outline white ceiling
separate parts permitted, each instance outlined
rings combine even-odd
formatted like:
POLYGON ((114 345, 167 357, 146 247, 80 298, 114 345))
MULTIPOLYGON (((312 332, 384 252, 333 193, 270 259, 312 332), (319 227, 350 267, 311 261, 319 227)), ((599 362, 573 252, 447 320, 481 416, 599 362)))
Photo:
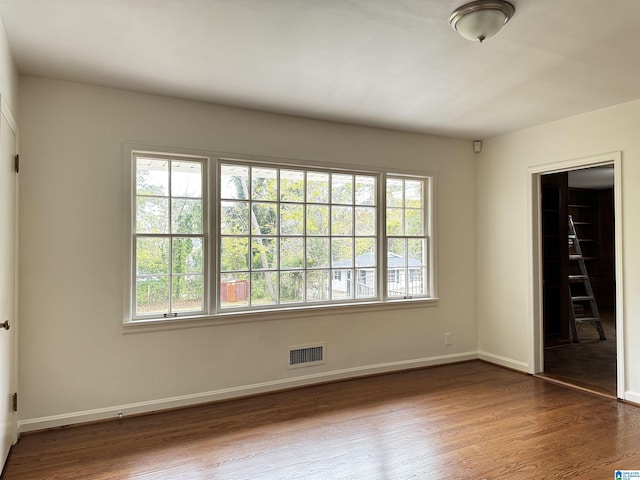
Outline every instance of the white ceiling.
POLYGON ((474 139, 480 139, 640 98, 640 0, 511 0, 516 7, 516 14, 498 35, 480 44, 461 39, 448 24, 449 13, 466 0, 0 0, 0 13, 19 71, 25 73, 317 118, 474 139))

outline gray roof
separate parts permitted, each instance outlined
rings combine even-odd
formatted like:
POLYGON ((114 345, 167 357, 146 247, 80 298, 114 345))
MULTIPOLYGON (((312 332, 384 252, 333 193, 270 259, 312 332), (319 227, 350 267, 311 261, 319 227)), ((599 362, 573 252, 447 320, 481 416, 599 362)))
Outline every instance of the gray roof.
MULTIPOLYGON (((376 258, 374 258, 373 252, 366 252, 356 257, 355 267, 373 267, 376 263, 376 258)), ((404 268, 404 258, 401 256, 389 251, 387 261, 387 268, 404 268)), ((351 261, 347 260, 337 261, 332 263, 332 268, 340 268, 342 267, 347 268, 351 266, 351 261)), ((421 267, 420 260, 410 257, 408 257, 408 267, 421 267)))

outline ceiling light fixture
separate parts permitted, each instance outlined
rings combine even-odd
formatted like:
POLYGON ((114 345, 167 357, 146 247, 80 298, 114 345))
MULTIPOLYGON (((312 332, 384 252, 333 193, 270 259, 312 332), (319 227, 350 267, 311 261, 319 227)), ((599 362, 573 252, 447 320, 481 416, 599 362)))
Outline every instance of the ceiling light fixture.
POLYGON ((451 25, 463 38, 473 41, 479 41, 481 44, 485 39, 493 36, 508 22, 515 12, 515 8, 511 3, 501 0, 477 0, 461 6, 452 12, 449 19, 451 25))

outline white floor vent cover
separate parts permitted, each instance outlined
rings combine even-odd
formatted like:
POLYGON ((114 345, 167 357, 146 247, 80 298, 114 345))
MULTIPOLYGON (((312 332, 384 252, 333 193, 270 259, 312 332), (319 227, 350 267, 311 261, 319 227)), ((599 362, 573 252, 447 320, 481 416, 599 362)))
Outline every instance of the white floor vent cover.
POLYGON ((325 364, 325 348, 324 344, 316 344, 316 345, 293 347, 289 347, 288 351, 289 355, 288 364, 288 368, 304 367, 312 365, 325 364))

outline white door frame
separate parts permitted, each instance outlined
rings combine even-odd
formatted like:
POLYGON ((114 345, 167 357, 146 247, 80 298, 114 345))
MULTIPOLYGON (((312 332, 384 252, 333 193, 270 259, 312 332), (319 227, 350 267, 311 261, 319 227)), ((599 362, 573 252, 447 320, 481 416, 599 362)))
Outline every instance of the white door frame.
POLYGON ((528 193, 530 218, 528 223, 530 231, 528 237, 531 243, 529 250, 531 254, 529 279, 531 283, 529 288, 530 296, 529 321, 530 333, 529 363, 532 374, 544 372, 544 348, 542 308, 542 252, 541 229, 541 188, 540 179, 541 175, 607 165, 614 165, 614 207, 615 229, 615 268, 616 290, 615 294, 616 314, 617 360, 617 398, 625 400, 624 323, 623 280, 622 219, 622 153, 618 151, 603 154, 545 164, 529 168, 528 193))

